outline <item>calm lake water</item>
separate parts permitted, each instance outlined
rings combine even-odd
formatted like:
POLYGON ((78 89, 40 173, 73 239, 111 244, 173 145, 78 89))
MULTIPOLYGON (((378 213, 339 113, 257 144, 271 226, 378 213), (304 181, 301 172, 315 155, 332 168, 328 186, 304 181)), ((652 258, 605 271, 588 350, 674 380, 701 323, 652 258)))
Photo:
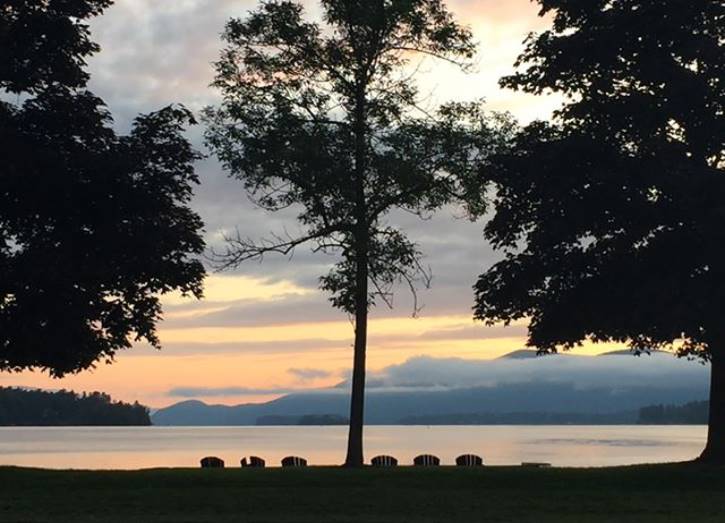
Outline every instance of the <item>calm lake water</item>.
MULTIPOLYGON (((307 458, 311 465, 334 465, 343 462, 346 446, 346 427, 141 427, 137 428, 0 428, 0 464, 49 468, 100 469, 132 469, 162 467, 197 467, 200 458, 209 455, 220 456, 228 466, 238 466, 241 456, 258 455, 266 459, 269 466, 276 466, 285 455, 298 455, 307 458)), ((384 453, 396 456, 402 464, 409 464, 420 452, 437 454, 444 464, 453 464, 456 456, 465 453, 475 453, 483 456, 485 463, 492 465, 518 464, 523 461, 544 461, 557 466, 590 467, 678 461, 693 459, 702 451, 706 436, 706 426, 446 426, 425 427, 396 426, 376 426, 366 428, 366 454, 368 458, 384 453)))

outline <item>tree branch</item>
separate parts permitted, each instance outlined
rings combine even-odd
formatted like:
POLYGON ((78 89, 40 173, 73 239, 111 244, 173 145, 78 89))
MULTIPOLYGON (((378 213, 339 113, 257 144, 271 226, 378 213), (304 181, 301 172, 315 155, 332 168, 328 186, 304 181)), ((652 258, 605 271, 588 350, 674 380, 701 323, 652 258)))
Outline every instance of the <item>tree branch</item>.
POLYGON ((289 255, 293 254, 296 247, 310 241, 321 240, 337 233, 343 232, 343 227, 326 227, 317 231, 295 238, 285 231, 284 235, 272 234, 270 238, 261 240, 257 242, 249 238, 243 238, 238 231, 235 236, 224 235, 224 239, 227 245, 225 252, 217 252, 212 248, 208 258, 216 271, 221 271, 239 267, 243 263, 250 260, 262 260, 266 254, 272 253, 276 254, 289 255))

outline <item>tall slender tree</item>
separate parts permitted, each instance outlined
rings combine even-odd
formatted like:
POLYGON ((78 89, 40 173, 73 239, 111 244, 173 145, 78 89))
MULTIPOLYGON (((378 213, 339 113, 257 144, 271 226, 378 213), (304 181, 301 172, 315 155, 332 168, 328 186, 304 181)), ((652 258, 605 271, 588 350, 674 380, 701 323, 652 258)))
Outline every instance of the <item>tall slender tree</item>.
POLYGON ((506 118, 485 116, 479 104, 450 104, 430 114, 421 113, 410 62, 415 56, 428 56, 466 66, 475 52, 470 31, 457 23, 440 0, 321 0, 323 24, 305 21, 302 4, 291 1, 265 1, 245 19, 230 20, 223 37, 227 45, 218 64, 215 85, 224 94, 221 107, 207 110, 208 142, 232 176, 241 180, 254 200, 264 209, 275 211, 297 205, 302 209, 298 217, 303 232, 256 241, 242 237, 229 238, 227 252, 218 253, 217 262, 226 269, 272 252, 287 254, 303 243, 312 242, 315 251, 340 253, 340 261, 321 281, 321 288, 330 292, 332 304, 354 317, 354 354, 349 435, 346 466, 363 465, 363 419, 368 310, 378 300, 389 304, 392 288, 401 281, 413 290, 430 280, 417 245, 386 218, 397 208, 423 216, 466 194, 478 206, 473 159, 485 156, 498 142, 498 126, 506 128, 506 118))
POLYGON ((725 233, 722 225, 725 211, 725 5, 720 1, 646 0, 539 0, 543 14, 553 14, 553 28, 531 38, 518 64, 523 70, 502 80, 503 85, 533 93, 562 92, 568 100, 552 124, 534 123, 520 133, 514 152, 497 157, 483 174, 496 185, 496 214, 485 230, 487 236, 507 257, 481 276, 476 286, 476 317, 491 322, 529 319, 529 344, 545 352, 574 347, 585 340, 627 342, 637 351, 674 347, 683 356, 700 357, 711 362, 712 376, 709 437, 702 460, 725 464, 725 233))
POLYGON ((188 207, 196 179, 193 164, 199 157, 183 134, 185 126, 194 122, 190 113, 180 106, 137 117, 129 136, 118 136, 113 129, 111 117, 102 100, 85 89, 89 78, 84 61, 100 48, 91 40, 87 22, 113 3, 108 0, 14 0, 0 2, 0 92, 5 93, 0 102, 0 319, 0 370, 44 369, 56 377, 86 369, 101 361, 111 361, 118 350, 130 347, 133 339, 145 339, 158 347, 155 326, 160 314, 159 295, 174 290, 200 295, 204 269, 198 258, 203 249, 200 218, 188 207))

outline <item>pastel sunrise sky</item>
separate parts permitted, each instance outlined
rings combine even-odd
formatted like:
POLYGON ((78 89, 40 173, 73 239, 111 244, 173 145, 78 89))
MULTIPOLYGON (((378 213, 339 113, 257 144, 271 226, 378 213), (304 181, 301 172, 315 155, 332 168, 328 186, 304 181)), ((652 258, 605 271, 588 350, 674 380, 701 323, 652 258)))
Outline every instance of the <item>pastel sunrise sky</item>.
MULTIPOLYGON (((161 407, 192 397, 209 402, 233 404, 266 400, 291 391, 331 386, 345 379, 351 366, 353 327, 345 314, 332 309, 317 284, 332 259, 300 248, 292 259, 269 257, 262 263, 251 262, 235 272, 209 275, 203 302, 172 296, 165 297, 165 318, 159 328, 164 349, 160 352, 142 344, 117 356, 117 363, 55 381, 40 373, 0 374, 0 385, 106 391, 116 398, 161 407)), ((91 89, 108 103, 120 131, 126 130, 134 116, 178 101, 198 113, 205 106, 216 102, 218 94, 208 87, 214 74, 212 66, 221 46, 219 35, 227 18, 244 16, 257 3, 252 0, 120 0, 92 25, 94 38, 104 50, 90 61, 91 89)), ((471 320, 475 278, 498 258, 482 237, 483 223, 469 223, 458 209, 447 209, 429 221, 421 222, 407 215, 390 217, 418 241, 434 273, 433 288, 420 294, 424 308, 418 318, 411 318, 412 303, 403 288, 396 294, 394 310, 375 309, 371 316, 368 367, 372 373, 421 355, 438 358, 490 359, 525 346, 525 326, 486 327, 471 320)), ((480 46, 475 73, 466 74, 428 58, 420 64, 419 85, 428 105, 450 100, 486 99, 491 110, 509 111, 524 122, 548 117, 560 102, 556 97, 535 97, 499 89, 497 79, 510 72, 527 33, 545 28, 549 21, 538 17, 537 6, 528 0, 449 0, 450 9, 473 30, 480 46)), ((294 213, 271 215, 251 206, 239 182, 229 180, 213 159, 198 164, 202 181, 193 204, 206 223, 205 233, 209 245, 218 244, 223 232, 239 228, 242 234, 257 237, 285 229, 295 232, 294 213)), ((201 125, 189 131, 196 145, 203 150, 201 125)), ((584 354, 612 350, 612 346, 580 349, 584 354)), ((308 1, 310 17, 315 17, 316 2, 308 1)))

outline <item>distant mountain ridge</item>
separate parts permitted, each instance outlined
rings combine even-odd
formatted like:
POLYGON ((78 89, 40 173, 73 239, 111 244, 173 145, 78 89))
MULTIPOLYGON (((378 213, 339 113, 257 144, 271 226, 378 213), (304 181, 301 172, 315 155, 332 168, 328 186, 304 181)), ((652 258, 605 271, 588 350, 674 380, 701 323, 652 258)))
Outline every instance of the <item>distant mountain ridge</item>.
POLYGON ((535 350, 526 349, 522 349, 511 352, 499 357, 498 359, 503 360, 508 360, 529 359, 541 357, 545 357, 545 355, 541 355, 535 350))
MULTIPOLYGON (((504 419, 508 423, 534 423, 538 420, 559 419, 567 423, 586 423, 596 419, 619 423, 636 422, 638 409, 653 405, 681 405, 708 397, 709 369, 697 363, 676 359, 667 353, 628 358, 620 351, 597 357, 567 355, 535 357, 535 351, 517 351, 496 360, 475 360, 416 358, 373 375, 369 383, 366 404, 366 422, 373 425, 409 423, 415 420, 427 424, 436 419, 464 420, 481 423, 504 419)), ((195 400, 185 401, 157 411, 152 416, 153 423, 159 425, 256 425, 259 419, 311 416, 345 416, 349 405, 348 384, 344 382, 332 388, 293 393, 265 403, 233 406, 211 405, 195 400)))
MULTIPOLYGON (((398 424, 409 418, 474 413, 482 416, 511 415, 518 413, 542 413, 576 416, 595 415, 602 416, 637 410, 643 406, 663 403, 680 404, 698 400, 706 396, 701 388, 674 388, 666 390, 643 387, 629 390, 625 395, 613 395, 608 389, 593 389, 579 392, 570 385, 512 385, 507 387, 467 389, 435 392, 369 392, 367 396, 367 424, 398 424)), ((205 426, 256 425, 259 418, 269 417, 315 415, 323 416, 330 413, 343 417, 349 402, 347 394, 321 393, 290 394, 263 404, 234 406, 210 405, 197 401, 182 402, 157 411, 151 418, 155 425, 205 426)), ((526 419, 520 416, 519 423, 527 423, 526 419)))

